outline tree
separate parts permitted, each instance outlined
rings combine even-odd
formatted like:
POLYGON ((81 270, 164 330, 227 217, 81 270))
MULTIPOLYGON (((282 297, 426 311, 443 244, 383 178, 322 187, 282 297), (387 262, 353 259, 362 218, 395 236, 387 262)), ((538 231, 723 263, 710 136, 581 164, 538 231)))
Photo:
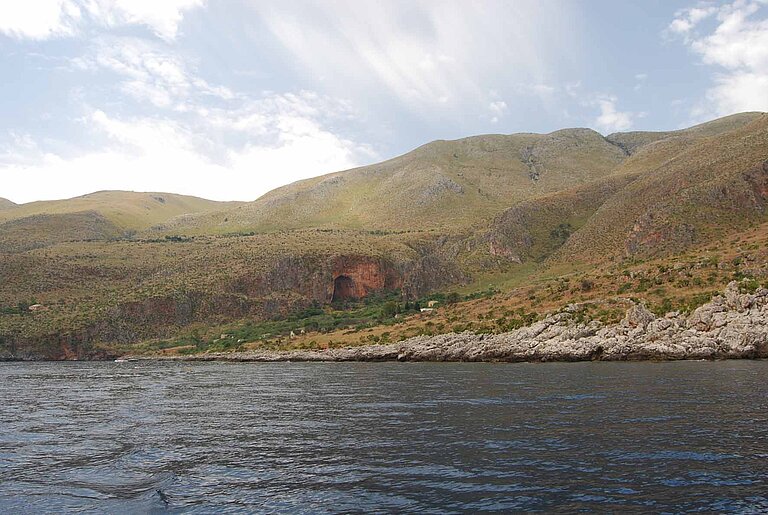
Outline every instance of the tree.
POLYGON ((391 318, 395 316, 400 311, 400 307, 398 303, 393 301, 389 301, 383 305, 382 310, 382 315, 387 318, 391 318))
POLYGON ((446 300, 446 304, 454 304, 460 302, 461 298, 461 296, 456 292, 452 292, 447 295, 446 300))

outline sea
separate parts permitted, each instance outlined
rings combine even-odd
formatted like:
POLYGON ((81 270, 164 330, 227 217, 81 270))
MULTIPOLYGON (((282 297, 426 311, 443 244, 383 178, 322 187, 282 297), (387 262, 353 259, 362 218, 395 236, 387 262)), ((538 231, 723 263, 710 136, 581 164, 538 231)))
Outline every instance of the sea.
POLYGON ((633 363, 242 363, 142 361, 138 362, 68 362, 0 363, 0 513, 477 513, 544 512, 763 513, 768 511, 768 361, 633 363))

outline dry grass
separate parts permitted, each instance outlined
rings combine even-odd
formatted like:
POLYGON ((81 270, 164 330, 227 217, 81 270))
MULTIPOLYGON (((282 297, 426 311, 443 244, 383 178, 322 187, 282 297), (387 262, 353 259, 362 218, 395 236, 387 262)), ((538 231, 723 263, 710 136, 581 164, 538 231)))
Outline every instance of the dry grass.
POLYGON ((464 329, 496 331, 511 327, 573 302, 591 303, 588 315, 607 320, 620 315, 622 298, 634 295, 658 309, 672 307, 689 308, 736 276, 766 277, 767 209, 761 165, 768 159, 768 115, 751 114, 732 117, 675 133, 612 135, 613 144, 592 131, 577 129, 542 135, 485 136, 432 143, 388 162, 297 183, 274 191, 255 203, 227 205, 178 195, 104 192, 69 200, 13 206, 0 211, 0 337, 83 334, 99 342, 100 334, 121 335, 125 342, 173 335, 198 323, 202 331, 217 331, 238 319, 261 320, 269 316, 285 316, 319 298, 310 293, 328 279, 328 263, 340 256, 360 256, 384 260, 405 275, 420 267, 420 292, 453 290, 463 295, 497 289, 500 293, 440 309, 433 315, 406 315, 392 324, 301 336, 283 345, 327 346, 392 341, 410 336, 464 329), (19 314, 19 308, 37 302, 46 305, 46 311, 19 314))

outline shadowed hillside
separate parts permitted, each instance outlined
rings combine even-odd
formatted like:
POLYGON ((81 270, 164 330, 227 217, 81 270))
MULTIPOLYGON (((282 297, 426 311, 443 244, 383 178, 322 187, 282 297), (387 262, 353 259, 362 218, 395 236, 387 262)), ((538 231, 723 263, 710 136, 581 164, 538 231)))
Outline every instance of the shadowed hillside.
POLYGON ((768 115, 763 114, 753 119, 750 123, 724 134, 706 137, 686 147, 655 169, 649 170, 605 201, 584 226, 569 239, 561 253, 561 259, 597 261, 610 257, 647 256, 677 252, 695 243, 704 243, 721 237, 728 232, 765 221, 768 217, 768 115))

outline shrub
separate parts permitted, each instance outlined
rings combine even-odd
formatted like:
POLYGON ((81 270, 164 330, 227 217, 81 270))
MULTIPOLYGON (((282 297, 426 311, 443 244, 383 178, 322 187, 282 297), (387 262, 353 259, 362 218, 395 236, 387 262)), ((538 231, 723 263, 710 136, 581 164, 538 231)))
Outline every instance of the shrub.
POLYGON ((742 280, 739 284, 739 291, 742 293, 754 293, 760 287, 760 283, 756 279, 751 278, 742 280))
POLYGON ((445 300, 446 304, 455 304, 461 301, 461 296, 456 292, 451 292, 446 296, 445 300))

